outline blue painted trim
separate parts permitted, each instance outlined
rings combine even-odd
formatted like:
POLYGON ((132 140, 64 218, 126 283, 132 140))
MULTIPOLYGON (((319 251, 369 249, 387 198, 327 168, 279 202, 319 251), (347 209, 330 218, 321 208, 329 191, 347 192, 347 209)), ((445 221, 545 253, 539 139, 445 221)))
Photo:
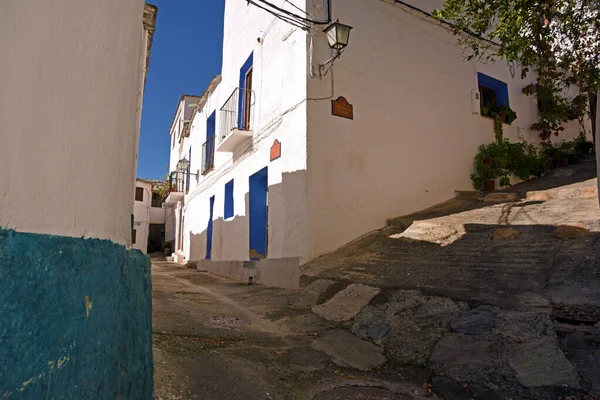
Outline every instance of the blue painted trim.
POLYGON ((211 259, 212 255, 212 247, 213 225, 213 220, 214 210, 215 196, 212 196, 209 201, 209 205, 210 209, 209 214, 209 218, 207 230, 207 237, 206 252, 205 259, 211 259))
POLYGON ((509 106, 509 102, 508 87, 506 83, 502 81, 482 73, 478 71, 477 75, 478 79, 478 84, 485 86, 495 91, 496 95, 496 101, 498 105, 504 105, 509 106))
MULTIPOLYGON (((239 84, 239 89, 246 89, 246 75, 248 71, 252 68, 253 64, 253 51, 240 69, 239 84)), ((237 125, 238 129, 243 129, 245 110, 244 91, 240 90, 238 94, 238 120, 237 125)))
POLYGON ((249 218, 250 240, 249 244, 250 248, 251 260, 259 260, 267 257, 267 240, 268 208, 267 204, 268 188, 268 167, 266 167, 249 177, 249 218))
POLYGON ((206 139, 207 140, 208 140, 213 136, 216 134, 216 111, 212 111, 214 112, 207 118, 206 139))
POLYGON ((107 240, 76 238, 18 232, 0 229, 0 331, 0 393, 10 399, 153 399, 153 379, 150 259, 137 250, 131 250, 107 240))
POLYGON ((233 179, 228 182, 225 185, 224 208, 224 218, 230 218, 234 216, 234 181, 233 179))

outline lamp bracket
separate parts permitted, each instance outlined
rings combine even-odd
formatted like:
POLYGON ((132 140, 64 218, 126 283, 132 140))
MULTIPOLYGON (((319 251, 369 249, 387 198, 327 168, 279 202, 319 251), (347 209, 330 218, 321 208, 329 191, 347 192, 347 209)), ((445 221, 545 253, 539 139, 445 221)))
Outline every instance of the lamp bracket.
POLYGON ((334 50, 335 54, 330 58, 322 64, 319 65, 319 70, 320 78, 324 76, 330 71, 333 66, 334 62, 339 58, 340 58, 344 50, 345 49, 338 49, 334 50))

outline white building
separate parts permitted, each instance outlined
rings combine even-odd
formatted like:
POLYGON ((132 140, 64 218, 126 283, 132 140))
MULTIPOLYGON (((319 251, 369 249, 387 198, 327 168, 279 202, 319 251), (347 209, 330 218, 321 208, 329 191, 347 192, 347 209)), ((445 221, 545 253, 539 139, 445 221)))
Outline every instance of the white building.
MULTIPOLYGON (((511 140, 539 141, 537 134, 527 129, 537 119, 536 100, 520 92, 533 78, 522 80, 519 66, 501 61, 486 64, 465 59, 455 37, 428 14, 443 1, 410 1, 419 10, 399 1, 349 0, 298 0, 276 3, 289 12, 313 20, 302 28, 285 21, 255 5, 267 6, 263 1, 227 0, 225 6, 222 76, 212 82, 191 117, 190 130, 172 138, 171 169, 182 184, 165 201, 175 212, 176 259, 181 262, 196 261, 208 270, 244 281, 250 276, 260 283, 288 287, 298 287, 299 265, 335 249, 365 233, 384 226, 386 219, 420 210, 452 198, 457 190, 472 190, 470 176, 478 146, 494 141, 493 120, 481 116, 479 94, 510 105, 519 117, 510 124, 504 124, 504 135, 511 140), (334 54, 322 29, 335 20, 353 27, 349 44, 334 66, 325 62, 334 54)), ((570 138, 580 132, 576 123, 570 124, 561 138, 570 138)))
POLYGON ((131 248, 133 203, 131 198, 135 182, 142 100, 158 9, 139 0, 44 0, 8 1, 1 0, 0 9, 0 174, 0 276, 3 288, 0 292, 0 385, 2 398, 21 399, 66 398, 123 398, 152 399, 153 379, 150 264, 148 258, 131 248))
POLYGON ((150 180, 137 178, 134 196, 134 222, 132 242, 133 247, 140 250, 144 253, 157 252, 162 251, 165 240, 165 217, 167 208, 162 208, 162 199, 159 192, 159 186, 163 184, 163 181, 150 180))

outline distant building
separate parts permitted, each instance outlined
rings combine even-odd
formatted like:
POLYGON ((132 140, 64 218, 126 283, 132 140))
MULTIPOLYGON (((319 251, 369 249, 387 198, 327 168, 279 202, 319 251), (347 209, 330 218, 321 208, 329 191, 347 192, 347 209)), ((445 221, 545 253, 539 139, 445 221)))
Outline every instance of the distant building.
MULTIPOLYGON (((521 78, 521 67, 515 63, 466 61, 457 39, 429 13, 442 5, 442 0, 375 1, 371 0, 345 0, 332 7, 328 0, 292 0, 283 4, 287 14, 271 7, 272 14, 244 0, 227 0, 225 6, 222 74, 211 83, 182 131, 171 130, 171 176, 174 186, 165 203, 175 209, 175 259, 179 262, 197 262, 205 269, 244 281, 252 276, 257 283, 287 287, 299 286, 300 265, 333 250, 366 233, 384 226, 388 218, 411 213, 453 198, 456 190, 472 190, 473 161, 479 146, 494 141, 493 120, 482 115, 482 108, 491 104, 508 105, 517 113, 517 120, 504 124, 504 136, 512 141, 541 142, 537 134, 528 129, 538 119, 536 98, 522 94, 522 88, 534 81, 534 77, 521 78), (348 45, 334 65, 329 62, 335 54, 323 29, 336 20, 353 27, 348 45)), ((571 139, 581 131, 577 122, 569 123, 559 139, 571 139)))
POLYGON ((150 262, 138 250, 131 250, 134 209, 132 199, 135 181, 142 101, 158 9, 139 0, 28 0, 24 1, 2 1, 0 16, 0 138, 0 282, 0 394, 5 399, 153 399, 153 378, 150 262))
POLYGON ((159 252, 163 250, 163 246, 165 239, 165 216, 166 208, 162 208, 162 199, 158 188, 165 183, 162 181, 141 179, 137 178, 134 196, 134 223, 132 241, 133 247, 140 250, 145 253, 159 252))

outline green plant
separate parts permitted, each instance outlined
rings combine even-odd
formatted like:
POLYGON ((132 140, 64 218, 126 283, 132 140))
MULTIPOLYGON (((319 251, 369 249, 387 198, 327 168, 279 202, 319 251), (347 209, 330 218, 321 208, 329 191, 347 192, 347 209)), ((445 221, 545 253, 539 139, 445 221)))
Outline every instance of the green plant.
POLYGON ((165 248, 169 248, 170 250, 171 246, 171 243, 169 242, 164 242, 163 247, 165 248))
POLYGON ((588 141, 583 131, 574 141, 573 148, 576 158, 581 158, 592 154, 594 150, 594 145, 592 141, 588 141))
POLYGON ((493 103, 481 109, 481 115, 494 119, 494 130, 495 136, 497 141, 501 140, 503 133, 503 123, 512 123, 517 117, 516 112, 512 110, 509 106, 503 105, 497 105, 493 103))
POLYGON ((516 176, 522 180, 526 180, 534 176, 540 176, 546 172, 547 168, 547 163, 545 155, 540 153, 533 145, 525 142, 513 143, 509 142, 508 139, 503 138, 494 142, 485 145, 481 145, 478 152, 475 157, 476 172, 470 176, 473 184, 476 189, 480 189, 485 181, 492 179, 500 179, 500 186, 505 187, 510 186, 510 180, 511 176, 516 176))

